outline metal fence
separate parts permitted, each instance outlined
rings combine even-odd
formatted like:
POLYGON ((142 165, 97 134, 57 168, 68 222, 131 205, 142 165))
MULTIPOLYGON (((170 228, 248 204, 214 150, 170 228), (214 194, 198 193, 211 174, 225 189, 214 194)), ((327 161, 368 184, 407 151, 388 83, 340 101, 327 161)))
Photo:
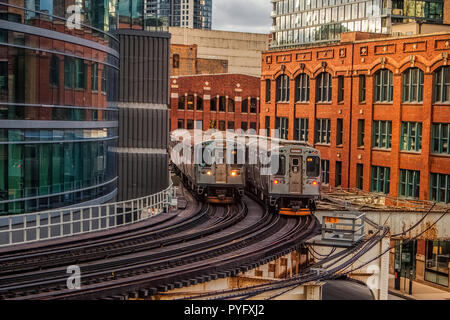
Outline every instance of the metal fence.
POLYGON ((163 212, 167 212, 170 206, 176 206, 176 188, 171 185, 169 188, 159 193, 142 198, 121 202, 104 204, 100 205, 76 208, 63 208, 55 210, 20 215, 0 216, 0 247, 34 242, 78 235, 106 230, 139 222, 147 219, 163 212))

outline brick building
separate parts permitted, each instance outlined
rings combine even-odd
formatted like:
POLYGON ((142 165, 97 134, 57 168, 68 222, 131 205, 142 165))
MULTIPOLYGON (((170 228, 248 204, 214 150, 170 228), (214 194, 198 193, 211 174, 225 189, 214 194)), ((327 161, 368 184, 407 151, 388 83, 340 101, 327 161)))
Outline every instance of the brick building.
POLYGON ((202 75, 171 77, 171 130, 182 128, 187 129, 200 129, 207 130, 211 128, 215 128, 224 131, 242 129, 247 130, 251 128, 257 130, 259 127, 259 102, 260 80, 258 77, 236 74, 218 74, 214 75, 202 75))
POLYGON ((199 58, 198 55, 198 45, 193 45, 171 44, 171 70, 170 72, 171 76, 196 75, 197 74, 221 74, 228 73, 228 60, 199 58))
POLYGON ((393 196, 450 203, 450 149, 448 145, 450 131, 450 69, 447 65, 450 39, 450 34, 437 34, 403 37, 395 37, 355 32, 342 34, 341 41, 330 45, 313 45, 281 50, 274 50, 263 53, 261 87, 261 128, 279 129, 282 137, 305 141, 320 149, 322 156, 323 181, 331 187, 356 188, 393 196))

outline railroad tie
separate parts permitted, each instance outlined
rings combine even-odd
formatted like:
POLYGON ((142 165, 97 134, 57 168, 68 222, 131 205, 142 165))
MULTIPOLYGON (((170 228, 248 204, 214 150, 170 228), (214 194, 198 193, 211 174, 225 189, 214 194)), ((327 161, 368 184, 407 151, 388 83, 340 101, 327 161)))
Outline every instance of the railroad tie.
POLYGON ((175 288, 178 289, 182 288, 183 287, 183 283, 181 282, 175 282, 174 285, 175 288))
POLYGON ((192 285, 196 285, 198 282, 198 280, 196 279, 189 279, 189 283, 192 285))
POLYGON ((161 285, 157 287, 158 291, 161 292, 167 292, 168 290, 168 286, 166 285, 161 285))

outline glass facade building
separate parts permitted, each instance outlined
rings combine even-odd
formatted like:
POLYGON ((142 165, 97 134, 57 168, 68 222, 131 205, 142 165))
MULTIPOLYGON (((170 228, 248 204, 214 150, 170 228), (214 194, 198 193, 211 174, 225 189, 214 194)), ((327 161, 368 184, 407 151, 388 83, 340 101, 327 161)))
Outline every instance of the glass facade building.
POLYGON ((271 15, 273 19, 271 47, 283 47, 311 43, 336 41, 340 39, 340 33, 345 32, 356 31, 378 33, 390 33, 392 24, 418 20, 429 23, 443 23, 443 0, 336 0, 272 0, 273 6, 271 15))
POLYGON ((118 28, 118 0, 77 1, 73 0, 34 0, 0 0, 0 215, 27 213, 83 204, 97 204, 112 200, 117 192, 117 159, 115 151, 118 133, 118 110, 117 105, 119 60, 118 41, 111 33, 118 28))

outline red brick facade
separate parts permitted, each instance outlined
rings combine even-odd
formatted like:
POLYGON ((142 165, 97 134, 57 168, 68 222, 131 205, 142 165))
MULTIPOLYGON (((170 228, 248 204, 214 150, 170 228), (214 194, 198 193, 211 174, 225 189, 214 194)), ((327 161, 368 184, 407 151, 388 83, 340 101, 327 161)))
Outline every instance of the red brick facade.
POLYGON ((390 167, 390 195, 396 197, 399 189, 399 170, 403 169, 420 171, 420 184, 419 199, 429 200, 430 186, 430 173, 450 174, 450 157, 443 155, 433 155, 430 149, 432 123, 450 123, 450 105, 433 103, 434 73, 439 67, 446 65, 450 46, 450 35, 446 34, 365 40, 362 36, 352 33, 343 36, 342 41, 334 45, 305 47, 288 50, 270 51, 263 53, 262 59, 261 100, 260 128, 266 128, 265 118, 270 115, 270 128, 275 129, 276 117, 287 117, 289 121, 289 138, 294 139, 294 118, 309 118, 309 133, 308 142, 320 150, 323 158, 330 161, 329 183, 333 188, 336 184, 335 177, 336 160, 342 162, 342 176, 341 187, 346 188, 353 188, 357 186, 357 164, 363 164, 363 189, 371 192, 371 166, 390 167), (412 66, 424 71, 423 103, 402 103, 403 72, 412 66), (422 150, 417 152, 400 151, 401 121, 422 122, 422 150), (393 101, 386 103, 374 103, 374 74, 381 69, 389 69, 393 74, 393 101), (372 148, 373 120, 383 120, 392 121, 392 132, 391 149, 381 151, 372 148), (332 77, 332 103, 316 103, 316 79, 321 72, 329 72, 332 77), (310 98, 308 103, 295 103, 295 78, 303 72, 309 76, 310 98), (329 145, 315 144, 316 120, 319 118, 331 119, 331 137, 329 145), (276 103, 276 78, 285 73, 290 78, 290 95, 288 103, 276 103), (357 147, 359 118, 364 120, 364 146, 357 147), (365 75, 366 79, 365 102, 360 102, 359 95, 360 75, 365 75), (343 144, 337 145, 337 119, 343 119, 343 144), (342 75, 344 85, 343 100, 338 103, 338 79, 342 75), (266 101, 266 79, 271 81, 270 101, 266 101))
POLYGON ((248 130, 252 127, 256 130, 259 126, 259 101, 260 79, 256 77, 236 74, 223 74, 219 75, 204 75, 171 77, 171 131, 179 128, 194 129, 196 121, 202 121, 202 128, 199 129, 207 130, 211 128, 215 128, 223 130, 230 129, 237 130, 247 126, 248 130), (215 98, 217 102, 216 111, 211 111, 211 102, 215 98), (247 112, 242 112, 242 104, 247 105, 247 112), (202 102, 203 106, 199 107, 202 102))

